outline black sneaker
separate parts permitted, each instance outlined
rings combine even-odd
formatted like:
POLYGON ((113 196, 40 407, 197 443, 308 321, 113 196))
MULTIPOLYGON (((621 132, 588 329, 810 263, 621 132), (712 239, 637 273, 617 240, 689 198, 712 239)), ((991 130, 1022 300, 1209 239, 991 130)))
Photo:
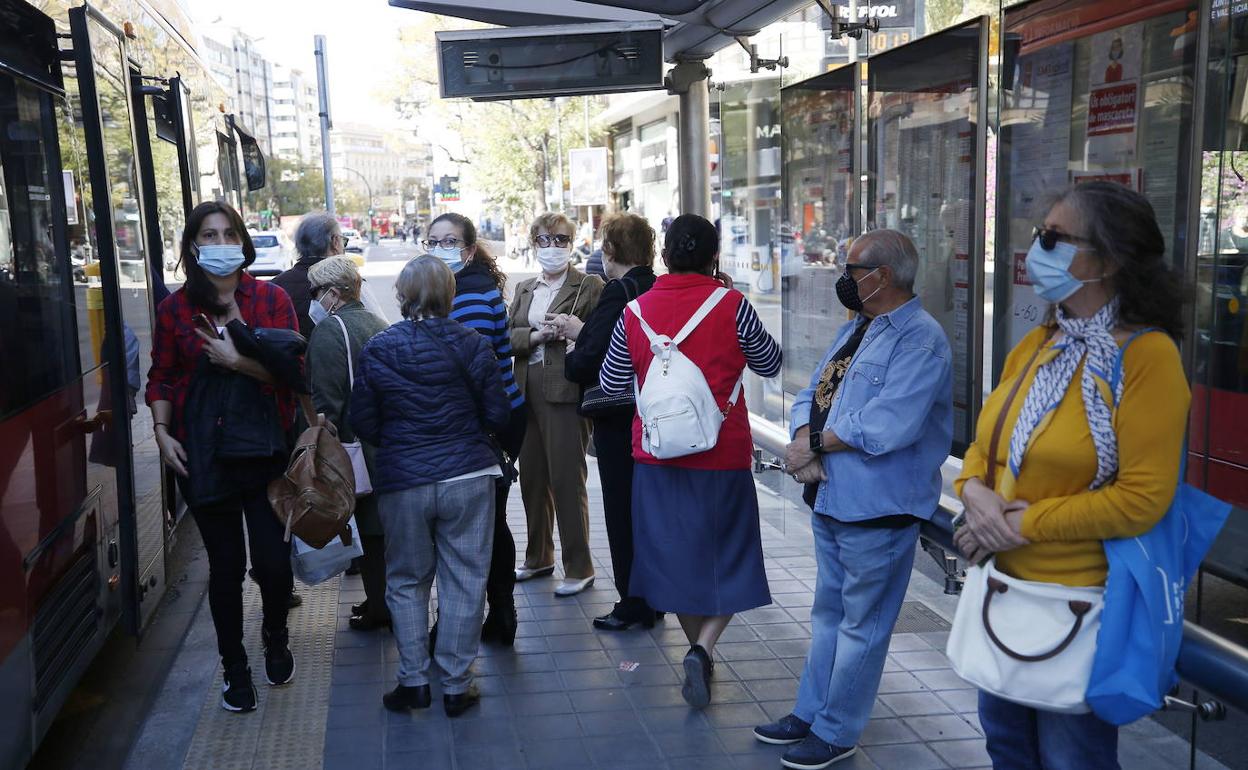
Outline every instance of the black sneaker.
POLYGON ((255 711, 257 704, 257 694, 252 679, 251 672, 246 662, 244 661, 225 667, 221 705, 223 709, 233 712, 246 712, 255 711))
POLYGON ((757 740, 766 743, 776 745, 786 745, 800 742, 810 734, 810 724, 792 714, 788 714, 776 722, 755 727, 753 733, 757 740))
POLYGON ((713 663, 704 648, 695 644, 690 649, 683 661, 683 667, 686 677, 682 689, 682 696, 689 705, 699 709, 709 705, 711 699, 710 682, 712 674, 713 663))
POLYGON ((783 756, 781 762, 782 766, 794 770, 822 770, 841 760, 846 759, 854 755, 857 750, 856 746, 844 747, 829 744, 811 733, 799 743, 788 750, 783 756))
POLYGON ((270 686, 277 686, 289 683, 293 678, 296 666, 295 661, 288 645, 288 631, 271 632, 262 629, 262 637, 265 650, 265 666, 266 680, 270 686))

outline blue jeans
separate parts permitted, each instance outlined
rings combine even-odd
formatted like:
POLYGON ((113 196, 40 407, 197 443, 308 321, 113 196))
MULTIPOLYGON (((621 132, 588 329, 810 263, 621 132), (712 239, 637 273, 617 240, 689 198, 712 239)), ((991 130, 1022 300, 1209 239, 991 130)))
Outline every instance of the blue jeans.
POLYGON ((1118 728, 1091 714, 1065 714, 1042 711, 1008 701, 981 690, 979 694, 979 718, 987 740, 987 750, 993 762, 994 770, 1118 770, 1117 750, 1118 728))
POLYGON ((794 714, 812 725, 812 732, 826 742, 843 747, 854 746, 868 721, 878 688, 892 632, 906 592, 914 560, 919 524, 896 529, 853 526, 819 514, 811 515, 818 568, 817 584, 811 615, 813 637, 799 687, 794 714))

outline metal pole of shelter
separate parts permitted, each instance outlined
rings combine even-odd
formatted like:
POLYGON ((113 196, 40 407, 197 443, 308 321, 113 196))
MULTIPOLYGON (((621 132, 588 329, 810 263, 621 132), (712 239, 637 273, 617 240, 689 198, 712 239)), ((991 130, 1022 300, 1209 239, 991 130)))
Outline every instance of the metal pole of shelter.
POLYGON ((561 118, 559 100, 558 96, 552 99, 556 116, 557 161, 558 173, 557 189, 558 201, 558 210, 563 213, 566 209, 565 205, 564 186, 564 167, 561 118))
POLYGON ((679 94, 679 124, 678 128, 680 197, 681 213, 709 217, 711 212, 709 161, 709 69, 700 61, 681 61, 669 72, 666 81, 669 92, 679 94))
POLYGON ((335 205, 333 187, 331 152, 329 132, 332 127, 328 84, 326 40, 322 34, 315 36, 315 52, 319 97, 319 111, 322 154, 322 161, 326 209, 331 216, 335 216, 335 205))
MULTIPOLYGON (((590 121, 589 100, 589 96, 582 96, 583 105, 584 127, 584 147, 590 148, 590 121)), ((589 249, 592 256, 594 250, 593 246, 594 242, 594 216, 592 204, 587 204, 587 219, 589 226, 589 249)))

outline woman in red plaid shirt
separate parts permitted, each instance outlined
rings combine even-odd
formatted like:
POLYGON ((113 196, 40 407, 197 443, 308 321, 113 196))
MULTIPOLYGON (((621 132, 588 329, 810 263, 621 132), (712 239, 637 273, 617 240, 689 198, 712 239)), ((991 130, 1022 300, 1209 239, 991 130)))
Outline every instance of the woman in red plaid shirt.
MULTIPOLYGON (((181 476, 185 492, 191 468, 202 469, 224 461, 195 454, 212 450, 188 441, 188 418, 197 417, 194 401, 188 411, 188 399, 198 378, 244 376, 264 383, 263 396, 275 399, 282 431, 291 430, 295 405, 290 391, 276 386, 270 373, 256 360, 240 355, 224 328, 235 319, 251 327, 299 329, 291 298, 279 287, 253 279, 244 269, 255 260, 255 249, 238 212, 227 204, 207 201, 196 207, 188 218, 181 243, 180 260, 186 274, 185 284, 158 305, 146 399, 152 411, 156 438, 163 462, 181 476)), ((242 583, 248 561, 242 528, 245 517, 253 570, 262 593, 266 680, 271 685, 285 684, 293 678, 295 663, 289 650, 286 618, 292 583, 288 543, 266 496, 267 482, 282 472, 286 457, 278 455, 234 467, 222 475, 235 483, 218 485, 205 500, 187 500, 204 540, 210 563, 209 601, 225 673, 221 707, 231 711, 254 711, 257 699, 243 643, 242 583)))

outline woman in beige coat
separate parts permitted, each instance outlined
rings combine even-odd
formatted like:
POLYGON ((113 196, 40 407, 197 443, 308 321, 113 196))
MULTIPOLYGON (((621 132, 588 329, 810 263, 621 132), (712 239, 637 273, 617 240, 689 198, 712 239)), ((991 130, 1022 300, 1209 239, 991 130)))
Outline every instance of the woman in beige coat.
POLYGON ((572 596, 593 585, 594 573, 588 542, 588 510, 585 457, 590 435, 590 423, 576 412, 581 396, 580 386, 564 378, 565 354, 572 343, 563 339, 552 322, 558 315, 574 315, 584 321, 595 307, 604 285, 600 278, 586 275, 569 265, 575 227, 563 214, 547 213, 537 217, 530 229, 530 241, 543 273, 518 284, 509 312, 516 378, 528 405, 527 431, 519 459, 520 486, 528 525, 528 541, 524 565, 516 570, 517 582, 554 573, 553 526, 558 521, 565 578, 555 590, 557 596, 572 596))

